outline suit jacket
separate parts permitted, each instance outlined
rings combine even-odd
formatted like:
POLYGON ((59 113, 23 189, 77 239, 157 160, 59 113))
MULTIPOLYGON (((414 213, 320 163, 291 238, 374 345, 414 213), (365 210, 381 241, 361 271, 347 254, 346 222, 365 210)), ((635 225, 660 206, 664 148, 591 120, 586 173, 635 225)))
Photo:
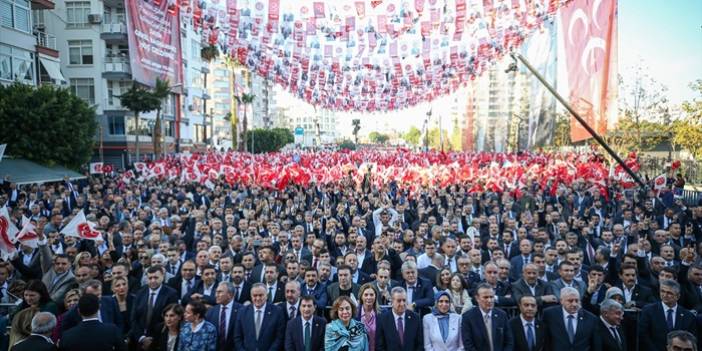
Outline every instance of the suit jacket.
POLYGON ((441 351, 458 350, 463 348, 463 343, 461 337, 461 316, 456 313, 449 313, 449 329, 446 341, 443 340, 438 322, 436 316, 432 314, 428 314, 423 317, 423 328, 424 350, 431 351, 441 351))
MULTIPOLYGON (((285 293, 284 286, 285 284, 278 281, 276 284, 275 291, 273 291, 273 298, 272 303, 274 304, 285 301, 285 293)), ((269 291, 269 289, 268 285, 266 285, 266 289, 268 293, 269 302, 271 301, 270 299, 271 291, 269 291)))
POLYGON ((285 326, 283 313, 277 306, 267 303, 264 308, 263 316, 261 326, 259 337, 256 339, 255 326, 255 310, 252 303, 240 309, 235 331, 235 350, 258 351, 268 350, 277 351, 282 350, 284 345, 285 331, 285 326))
MULTIPOLYGON (((529 351, 528 343, 521 317, 518 315, 508 321, 514 338, 514 351, 529 351)), ((534 341, 534 348, 530 351, 544 351, 545 333, 543 323, 536 318, 533 322, 534 326, 533 328, 535 340, 534 341)))
POLYGON ((209 309, 206 314, 205 319, 215 326, 218 332, 218 351, 229 350, 234 350, 234 345, 235 329, 238 313, 242 306, 236 302, 232 302, 230 317, 228 323, 226 336, 220 335, 220 331, 219 329, 221 309, 222 305, 216 305, 209 309))
MULTIPOLYGON (((326 291, 327 289, 328 304, 333 304, 333 303, 340 295, 339 283, 335 282, 328 285, 326 291)), ((356 284, 352 284, 352 295, 357 296, 358 296, 359 286, 356 284)))
POLYGON ((214 282, 209 294, 205 294, 205 288, 203 280, 199 280, 194 286, 186 295, 182 300, 182 304, 185 305, 190 302, 192 294, 202 294, 202 299, 201 301, 205 304, 212 306, 216 304, 215 295, 216 289, 219 283, 218 280, 214 282))
MULTIPOLYGON (((304 338, 303 340, 304 326, 300 313, 296 317, 288 322, 285 333, 285 351, 305 351, 304 338)), ((326 321, 324 318, 317 316, 313 316, 311 323, 311 350, 324 350, 324 336, 326 325, 326 321)))
POLYGON ((545 295, 549 295, 553 294, 550 285, 538 278, 535 288, 535 293, 534 295, 528 285, 524 279, 520 279, 512 284, 512 295, 515 302, 518 306, 519 300, 522 296, 535 296, 538 305, 541 306, 543 302, 541 297, 545 295))
POLYGON ((147 284, 136 294, 134 301, 134 308, 131 317, 131 329, 130 334, 135 343, 140 337, 148 334, 154 330, 155 326, 163 321, 162 313, 164 308, 169 304, 178 302, 178 297, 176 291, 170 287, 162 284, 159 292, 156 296, 156 301, 153 309, 151 321, 147 325, 147 314, 150 290, 147 284))
MULTIPOLYGON (((523 266, 524 264, 523 257, 520 253, 510 259, 511 268, 510 273, 510 278, 515 281, 521 278, 523 266)), ((529 256, 529 260, 531 263, 532 259, 531 255, 529 255, 529 256)))
MULTIPOLYGON (((170 279, 169 278, 167 285, 176 291, 177 297, 180 300, 184 293, 186 294, 183 298, 187 297, 187 291, 184 292, 182 289, 183 277, 180 275, 178 275, 174 277, 170 279)), ((193 279, 193 286, 196 286, 200 279, 199 277, 195 276, 193 279)))
POLYGON ((661 302, 656 302, 645 306, 640 312, 638 322, 638 342, 640 351, 651 351, 664 350, 666 346, 666 335, 671 331, 676 330, 684 330, 688 331, 694 335, 697 335, 697 330, 695 317, 689 311, 678 304, 676 312, 674 327, 672 330, 667 329, 666 315, 661 302))
POLYGON ((689 310, 696 310, 700 313, 702 310, 702 293, 699 288, 690 282, 687 278, 689 267, 688 265, 681 265, 678 277, 681 287, 681 296, 679 302, 682 306, 689 310))
POLYGON ((99 351, 126 350, 123 339, 121 330, 114 325, 101 323, 95 320, 82 322, 77 326, 65 332, 62 337, 59 344, 59 350, 74 351, 99 351))
POLYGON ((431 283, 432 286, 435 286, 436 282, 436 278, 440 270, 432 265, 430 265, 426 267, 418 270, 418 276, 427 280, 431 283))
POLYGON ((48 244, 38 246, 41 267, 43 274, 42 281, 47 288, 50 296, 53 301, 63 301, 65 293, 76 285, 75 277, 70 269, 57 280, 56 281, 57 275, 52 266, 52 254, 48 244))
MULTIPOLYGON (((651 289, 642 285, 637 283, 634 287, 633 291, 631 295, 631 299, 635 304, 636 308, 642 308, 647 304, 655 302, 656 300, 651 289)), ((619 283, 618 287, 624 291, 623 285, 619 283)))
MULTIPOLYGON (((416 283, 413 293, 413 298, 412 303, 416 304, 415 312, 419 313, 422 315, 429 312, 429 310, 434 304, 434 293, 432 288, 432 284, 428 280, 418 277, 416 283)), ((402 281, 400 285, 406 290, 409 295, 408 285, 406 281, 402 281)), ((410 304, 409 300, 407 304, 410 304)))
POLYGON ((564 313, 561 305, 546 308, 543 313, 543 321, 546 331, 545 350, 584 351, 592 350, 595 351, 601 351, 601 346, 598 340, 597 326, 598 320, 594 315, 584 309, 580 309, 577 314, 577 324, 573 343, 570 342, 564 319, 564 313))
MULTIPOLYGON (((461 327, 463 344, 466 351, 475 351, 490 350, 488 335, 482 312, 479 308, 473 308, 462 315, 461 327)), ((506 312, 494 307, 491 312, 493 351, 513 351, 513 336, 508 321, 506 312)))
POLYGON ((39 251, 40 250, 36 249, 31 253, 31 257, 29 265, 25 265, 23 259, 25 255, 21 250, 18 250, 18 254, 16 258, 11 261, 12 264, 16 271, 20 273, 20 278, 25 281, 42 278, 42 270, 40 262, 40 256, 39 251))
MULTIPOLYGON (((123 329, 123 322, 122 317, 119 311, 119 308, 114 298, 107 296, 101 296, 99 311, 102 323, 112 324, 118 327, 121 333, 123 329)), ((68 311, 67 311, 62 320, 61 327, 61 333, 64 334, 69 330, 75 327, 81 323, 82 319, 77 309, 77 306, 75 306, 68 311)))
POLYGON ((56 345, 48 341, 42 337, 37 335, 30 335, 30 336, 22 340, 10 348, 10 351, 53 351, 57 350, 56 345))
POLYGON ((316 308, 318 311, 322 311, 327 306, 328 302, 328 297, 326 293, 326 289, 319 283, 316 284, 314 289, 308 289, 307 284, 303 283, 301 286, 301 296, 309 295, 314 297, 316 308))
MULTIPOLYGON (((169 333, 167 328, 165 328, 165 323, 158 323, 155 328, 155 334, 150 335, 153 339, 152 343, 148 351, 158 351, 165 350, 168 342, 169 333)), ((177 350, 180 342, 179 334, 176 338, 175 346, 175 350, 177 350)))
MULTIPOLYGON (((551 282, 551 288, 554 295, 556 296, 557 300, 560 300, 560 292, 563 287, 565 287, 565 284, 561 278, 559 278, 551 282)), ((584 296, 586 288, 585 283, 577 280, 573 280, 572 283, 573 287, 579 290, 580 296, 584 296)))
POLYGON ((598 322, 598 328, 599 340, 601 344, 601 349, 609 351, 627 351, 627 339, 625 335, 624 331, 622 327, 618 327, 617 329, 621 343, 615 339, 611 332, 604 323, 601 319, 598 322))
POLYGON ((423 329, 419 314, 408 310, 405 311, 404 326, 404 334, 403 341, 401 344, 394 315, 391 309, 377 316, 376 327, 376 338, 375 347, 376 351, 405 351, 416 350, 418 351, 423 349, 423 329))
POLYGON ((238 293, 238 296, 235 296, 235 301, 239 303, 239 304, 243 304, 248 301, 250 302, 251 301, 251 297, 250 293, 251 289, 251 285, 247 282, 243 282, 241 287, 238 293))

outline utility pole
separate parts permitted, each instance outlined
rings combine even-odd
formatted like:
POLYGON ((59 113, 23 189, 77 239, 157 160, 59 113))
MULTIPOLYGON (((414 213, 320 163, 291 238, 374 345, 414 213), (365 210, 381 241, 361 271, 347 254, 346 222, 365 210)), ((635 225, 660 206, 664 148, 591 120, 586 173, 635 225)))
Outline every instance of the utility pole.
POLYGON ((203 74, 203 90, 202 94, 203 106, 202 114, 203 118, 203 142, 206 149, 208 144, 207 137, 207 100, 210 98, 207 92, 207 76, 209 72, 209 68, 204 66, 200 69, 203 74))

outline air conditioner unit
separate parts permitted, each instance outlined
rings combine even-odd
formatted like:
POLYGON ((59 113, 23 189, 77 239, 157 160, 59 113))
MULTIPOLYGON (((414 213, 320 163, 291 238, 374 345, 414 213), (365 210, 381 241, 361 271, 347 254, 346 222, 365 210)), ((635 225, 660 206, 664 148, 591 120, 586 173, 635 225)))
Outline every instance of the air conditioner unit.
POLYGON ((46 29, 45 25, 43 24, 36 24, 34 27, 35 30, 40 32, 44 32, 46 29))
POLYGON ((91 24, 100 24, 102 21, 101 15, 99 14, 89 14, 88 17, 88 22, 91 24))

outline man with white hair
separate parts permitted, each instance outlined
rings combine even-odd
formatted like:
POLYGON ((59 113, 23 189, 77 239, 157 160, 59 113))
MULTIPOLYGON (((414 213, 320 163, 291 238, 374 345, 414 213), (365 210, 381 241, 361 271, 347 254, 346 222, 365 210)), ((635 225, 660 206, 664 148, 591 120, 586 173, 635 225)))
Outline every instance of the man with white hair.
POLYGON ((20 341, 11 347, 11 351, 53 351, 57 349, 56 346, 51 339, 52 332, 56 325, 57 321, 54 315, 48 312, 39 312, 32 318, 31 325, 31 335, 20 341))
POLYGON ((622 326, 622 322, 624 318, 624 309, 622 305, 613 299, 605 299, 600 305, 600 320, 598 324, 600 340, 603 350, 622 351, 627 351, 627 339, 625 336, 622 326))
POLYGON ((405 261, 401 268, 402 276, 403 280, 400 286, 405 289, 407 296, 407 308, 421 315, 428 313, 430 308, 434 305, 434 299, 432 285, 428 280, 419 277, 416 263, 411 261, 405 261))
POLYGON ((602 350, 601 344, 598 338, 597 326, 598 320, 593 314, 581 308, 581 297, 579 291, 572 287, 563 287, 560 292, 560 306, 555 306, 545 309, 543 315, 543 320, 546 331, 546 339, 545 350, 574 351, 602 350))

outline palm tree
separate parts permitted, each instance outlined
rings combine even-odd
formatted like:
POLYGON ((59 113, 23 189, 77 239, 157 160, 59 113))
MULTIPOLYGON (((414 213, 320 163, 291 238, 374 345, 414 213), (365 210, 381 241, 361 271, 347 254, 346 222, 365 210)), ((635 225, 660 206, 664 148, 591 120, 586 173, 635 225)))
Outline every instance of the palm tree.
MULTIPOLYGON (((156 110, 157 113, 152 138, 154 153, 157 157, 161 152, 162 148, 161 139, 162 138, 161 131, 162 131, 161 124, 161 110, 163 101, 167 98, 170 93, 170 88, 168 79, 162 80, 157 78, 155 86, 151 93, 156 98, 159 100, 159 104, 156 110)), ((165 155, 165 149, 164 151, 164 157, 165 155)))
POLYGON ((353 119, 352 121, 353 129, 354 141, 357 145, 358 143, 358 133, 360 130, 361 129, 360 124, 360 119, 353 119))
POLYGON ((160 106, 160 100, 154 96, 151 92, 142 87, 141 87, 134 83, 130 89, 123 94, 119 96, 121 105, 129 109, 134 113, 136 138, 135 140, 136 160, 140 161, 140 155, 139 136, 141 132, 139 128, 139 113, 144 112, 152 111, 160 106))
POLYGON ((247 109, 248 111, 247 105, 251 104, 255 97, 253 94, 242 93, 242 96, 236 96, 237 104, 244 104, 244 114, 242 124, 242 135, 240 139, 241 143, 239 145, 239 150, 244 152, 246 147, 247 131, 247 109))
POLYGON ((243 67, 241 66, 236 59, 229 55, 225 55, 223 58, 226 66, 228 67, 232 74, 232 93, 234 96, 234 102, 233 107, 228 114, 230 118, 229 120, 230 124, 230 132, 232 140, 232 149, 238 149, 238 136, 237 132, 238 118, 238 106, 236 96, 236 69, 243 67))

